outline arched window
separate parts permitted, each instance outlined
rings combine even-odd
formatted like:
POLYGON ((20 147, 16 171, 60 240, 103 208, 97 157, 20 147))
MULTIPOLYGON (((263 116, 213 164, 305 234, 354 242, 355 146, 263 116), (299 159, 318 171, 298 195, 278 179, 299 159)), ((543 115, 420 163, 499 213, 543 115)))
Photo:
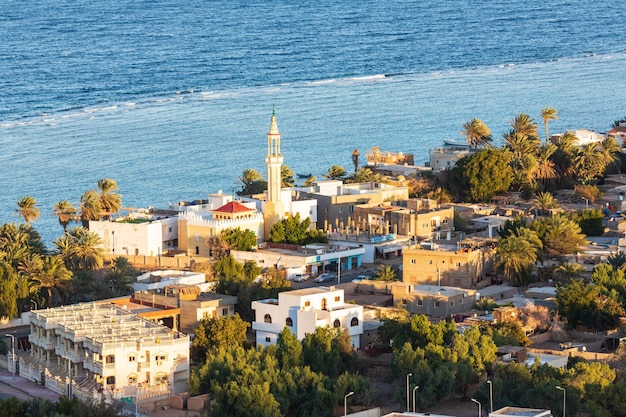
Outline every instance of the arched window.
POLYGON ((333 327, 335 328, 339 328, 341 324, 339 319, 335 319, 333 323, 333 327))
POLYGON ((357 317, 353 317, 351 320, 351 326, 354 327, 359 325, 359 321, 357 317))
POLYGON ((287 317, 286 320, 286 326, 291 327, 293 326, 293 320, 289 317, 287 317))
POLYGON ((328 309, 327 308, 327 302, 326 298, 323 298, 322 301, 322 305, 321 309, 324 310, 328 309))
POLYGON ((115 376, 108 376, 106 379, 106 384, 109 385, 114 385, 115 383, 115 376))
POLYGON ((266 323, 270 323, 270 324, 272 323, 272 319, 270 315, 268 314, 267 313, 264 317, 264 322, 266 323))

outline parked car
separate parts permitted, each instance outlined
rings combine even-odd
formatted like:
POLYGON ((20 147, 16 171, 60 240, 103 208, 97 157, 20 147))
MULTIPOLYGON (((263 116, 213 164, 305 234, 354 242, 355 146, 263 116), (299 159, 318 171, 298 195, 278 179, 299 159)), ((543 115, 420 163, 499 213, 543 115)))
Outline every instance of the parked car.
POLYGON ((316 283, 320 283, 332 281, 336 279, 336 277, 334 274, 330 273, 324 273, 322 274, 321 274, 314 280, 316 283))
POLYGON ((311 277, 307 274, 299 273, 298 274, 294 274, 291 278, 292 281, 297 282, 302 282, 306 281, 311 277))

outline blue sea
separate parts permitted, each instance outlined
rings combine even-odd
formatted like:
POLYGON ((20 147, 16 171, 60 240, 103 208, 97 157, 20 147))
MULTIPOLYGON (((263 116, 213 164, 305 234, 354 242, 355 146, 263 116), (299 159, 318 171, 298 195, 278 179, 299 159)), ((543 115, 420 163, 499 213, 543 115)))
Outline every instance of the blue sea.
POLYGON ((98 179, 108 177, 117 180, 125 207, 165 207, 168 202, 199 199, 219 190, 231 193, 243 169, 252 168, 264 172, 264 153, 272 108, 276 110, 286 164, 296 172, 321 176, 335 163, 351 169, 351 152, 358 148, 363 156, 375 144, 384 150, 414 153, 418 164, 428 160, 428 149, 440 145, 444 139, 461 140, 462 123, 476 116, 486 122, 498 141, 517 112, 530 114, 544 131, 539 111, 546 106, 557 108, 559 119, 550 123, 550 132, 581 128, 605 132, 615 120, 626 116, 626 8, 615 0, 495 0, 491 1, 361 0, 204 0, 111 0, 100 2, 81 0, 2 0, 0 10, 0 223, 20 221, 15 215, 16 201, 29 194, 37 199, 43 217, 34 224, 48 244, 63 232, 51 210, 56 201, 67 199, 77 204, 84 191, 97 187, 98 179))

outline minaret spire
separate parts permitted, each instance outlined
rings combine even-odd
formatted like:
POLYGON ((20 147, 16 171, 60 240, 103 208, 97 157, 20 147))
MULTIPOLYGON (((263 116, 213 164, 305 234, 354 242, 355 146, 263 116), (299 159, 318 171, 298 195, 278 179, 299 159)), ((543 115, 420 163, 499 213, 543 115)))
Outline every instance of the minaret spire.
POLYGON ((281 135, 278 128, 275 110, 273 107, 270 124, 270 128, 267 137, 267 153, 265 160, 267 166, 268 180, 267 199, 264 207, 265 229, 265 240, 269 239, 269 232, 273 226, 284 217, 284 205, 281 199, 282 178, 281 174, 281 170, 283 162, 283 157, 280 150, 281 135))

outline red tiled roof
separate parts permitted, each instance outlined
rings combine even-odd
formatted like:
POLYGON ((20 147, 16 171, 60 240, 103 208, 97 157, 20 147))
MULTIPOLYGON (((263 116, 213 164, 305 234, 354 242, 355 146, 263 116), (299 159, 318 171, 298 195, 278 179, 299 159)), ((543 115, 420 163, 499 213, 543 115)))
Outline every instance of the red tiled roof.
POLYGON ((239 213, 255 211, 255 209, 248 208, 248 207, 235 201, 232 201, 215 210, 212 211, 214 212, 231 213, 239 213))

